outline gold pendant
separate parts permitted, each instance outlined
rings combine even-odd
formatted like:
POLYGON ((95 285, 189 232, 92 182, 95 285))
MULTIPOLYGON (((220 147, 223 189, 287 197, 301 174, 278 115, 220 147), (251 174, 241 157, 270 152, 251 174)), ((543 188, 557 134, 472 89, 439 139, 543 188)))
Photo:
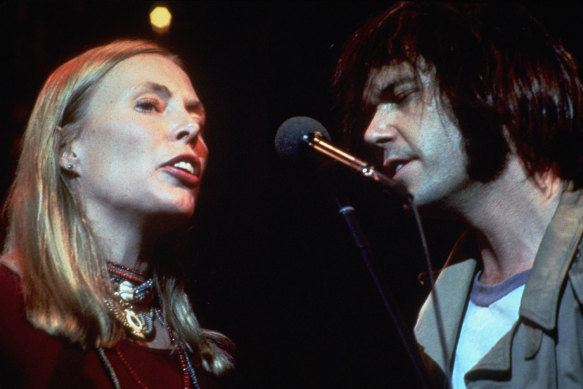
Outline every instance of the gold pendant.
POLYGON ((124 309, 124 314, 126 321, 128 327, 133 336, 144 339, 147 334, 145 334, 145 324, 144 319, 137 314, 132 310, 128 309, 124 309))
POLYGON ((124 326, 129 330, 132 336, 136 338, 141 340, 145 340, 152 332, 153 328, 152 317, 150 316, 151 312, 147 313, 135 313, 132 309, 126 308, 123 312, 124 319, 123 322, 124 326))

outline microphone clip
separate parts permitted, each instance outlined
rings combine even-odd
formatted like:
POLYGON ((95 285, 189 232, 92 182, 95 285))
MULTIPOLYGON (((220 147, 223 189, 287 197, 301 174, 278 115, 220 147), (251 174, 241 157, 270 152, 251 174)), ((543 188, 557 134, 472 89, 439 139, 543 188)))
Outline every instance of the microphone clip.
POLYGON ((305 133, 301 139, 311 148, 329 157, 358 172, 364 177, 380 183, 384 187, 400 197, 404 201, 408 203, 413 201, 413 197, 403 185, 385 175, 381 172, 377 171, 375 167, 371 164, 361 160, 349 154, 327 142, 324 135, 319 131, 305 133))

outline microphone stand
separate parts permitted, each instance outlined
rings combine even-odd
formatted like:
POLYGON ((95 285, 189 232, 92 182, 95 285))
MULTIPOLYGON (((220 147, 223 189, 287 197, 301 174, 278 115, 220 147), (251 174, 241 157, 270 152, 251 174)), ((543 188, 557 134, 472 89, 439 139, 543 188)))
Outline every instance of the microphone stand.
MULTIPOLYGON (((347 153, 328 142, 319 130, 303 134, 302 141, 309 147, 329 157, 333 160, 358 172, 360 176, 377 183, 389 193, 398 197, 402 202, 404 208, 412 211, 419 233, 428 272, 431 289, 430 293, 434 303, 437 326, 442 352, 442 357, 445 362, 445 374, 447 381, 447 388, 451 387, 451 370, 447 364, 448 358, 445 339, 445 334, 439 301, 434 287, 435 283, 429 252, 423 228, 417 208, 413 201, 413 197, 404 186, 379 171, 371 164, 347 153)), ((337 200, 340 214, 344 216, 345 221, 357 246, 378 291, 411 360, 422 383, 424 388, 428 388, 427 378, 418 354, 414 350, 409 339, 405 334, 374 269, 372 261, 372 253, 368 243, 356 219, 354 207, 343 204, 337 200)))
POLYGON ((421 361, 419 355, 414 347, 410 338, 403 329, 399 317, 390 300, 374 268, 372 251, 369 242, 360 226, 357 219, 355 210, 352 206, 342 202, 336 196, 336 202, 339 212, 342 216, 356 246, 359 249, 360 255, 377 290, 381 297, 386 310, 389 314, 390 318, 413 365, 423 388, 430 388, 428 378, 421 361))

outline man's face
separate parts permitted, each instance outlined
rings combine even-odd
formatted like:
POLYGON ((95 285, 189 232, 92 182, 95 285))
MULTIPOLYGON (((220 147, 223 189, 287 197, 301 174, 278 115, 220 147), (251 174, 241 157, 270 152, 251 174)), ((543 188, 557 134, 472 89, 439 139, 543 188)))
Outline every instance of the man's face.
POLYGON ((383 156, 383 166, 388 175, 405 186, 414 197, 415 203, 420 206, 438 203, 455 206, 456 198, 470 182, 466 169, 467 159, 463 146, 463 139, 457 126, 444 108, 440 100, 434 77, 431 71, 421 71, 417 80, 413 67, 408 62, 371 69, 363 94, 363 103, 373 108, 374 115, 364 135, 366 143, 381 149, 383 156))

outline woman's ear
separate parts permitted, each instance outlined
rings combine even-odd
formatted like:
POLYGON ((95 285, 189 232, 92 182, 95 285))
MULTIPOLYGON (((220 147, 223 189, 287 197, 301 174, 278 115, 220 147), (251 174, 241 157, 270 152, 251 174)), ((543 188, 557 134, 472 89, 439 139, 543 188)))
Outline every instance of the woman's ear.
MULTIPOLYGON (((73 142, 66 142, 62 141, 60 147, 59 165, 64 172, 68 175, 73 177, 79 175, 78 168, 78 164, 79 160, 77 154, 73 150, 73 142)), ((64 131, 63 127, 57 126, 56 130, 62 140, 64 138, 63 133, 64 131)))
POLYGON ((78 176, 78 159, 77 155, 73 152, 69 150, 64 150, 60 152, 59 164, 61 169, 65 171, 68 175, 78 176))

